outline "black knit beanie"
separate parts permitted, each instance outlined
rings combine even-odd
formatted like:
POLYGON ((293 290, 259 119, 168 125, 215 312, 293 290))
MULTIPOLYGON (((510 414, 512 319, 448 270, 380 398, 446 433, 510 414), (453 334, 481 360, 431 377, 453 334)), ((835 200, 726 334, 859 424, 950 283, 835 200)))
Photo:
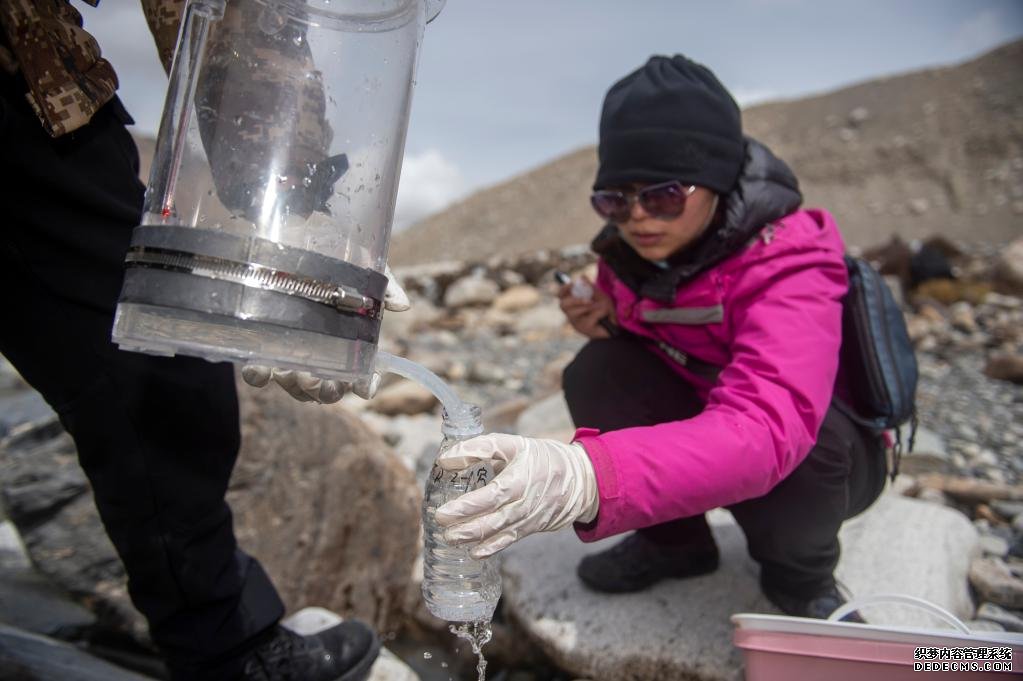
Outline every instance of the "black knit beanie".
POLYGON ((726 194, 732 189, 738 177, 744 157, 744 147, 739 107, 729 93, 709 69, 681 55, 672 57, 653 56, 645 65, 621 79, 611 87, 605 97, 600 121, 599 166, 594 189, 636 183, 652 183, 676 179, 726 194))

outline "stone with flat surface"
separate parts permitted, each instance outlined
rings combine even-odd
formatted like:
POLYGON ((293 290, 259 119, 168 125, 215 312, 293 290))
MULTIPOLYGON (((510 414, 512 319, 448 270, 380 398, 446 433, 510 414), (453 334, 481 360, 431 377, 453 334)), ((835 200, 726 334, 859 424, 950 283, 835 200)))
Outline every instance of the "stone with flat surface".
MULTIPOLYGON (((721 568, 713 574, 686 580, 669 580, 638 594, 605 595, 586 590, 574 573, 580 558, 615 544, 620 536, 585 546, 570 532, 534 535, 508 550, 504 562, 504 609, 566 672, 598 681, 691 679, 722 681, 737 681, 742 678, 741 655, 732 645, 731 614, 742 612, 778 613, 759 592, 756 564, 747 556, 744 535, 726 512, 714 511, 710 520, 722 554, 721 568)), ((837 576, 857 595, 896 592, 922 597, 968 619, 972 612, 965 580, 970 556, 976 552, 977 533, 967 519, 956 511, 887 493, 869 511, 845 525, 841 534, 844 550, 837 576)), ((932 626, 930 615, 888 607, 869 611, 877 623, 932 626)))
POLYGON ((584 555, 601 551, 620 541, 618 536, 589 545, 583 544, 570 532, 534 535, 508 550, 504 562, 504 608, 557 665, 572 674, 599 681, 630 680, 708 679, 736 681, 742 678, 740 653, 731 646, 732 628, 728 618, 734 611, 775 612, 758 590, 755 564, 747 557, 744 537, 734 522, 713 525, 722 556, 721 568, 711 575, 685 580, 669 580, 638 594, 605 595, 586 589, 575 575, 576 565, 584 555))
MULTIPOLYGON (((947 609, 961 619, 971 619, 974 608, 967 581, 971 560, 980 553, 978 533, 966 516, 954 509, 891 494, 883 494, 868 511, 845 523, 841 531, 842 556, 835 575, 854 595, 897 593, 922 598, 947 609)), ((867 621, 888 625, 945 628, 945 624, 928 614, 901 606, 879 606, 865 609, 867 621)))

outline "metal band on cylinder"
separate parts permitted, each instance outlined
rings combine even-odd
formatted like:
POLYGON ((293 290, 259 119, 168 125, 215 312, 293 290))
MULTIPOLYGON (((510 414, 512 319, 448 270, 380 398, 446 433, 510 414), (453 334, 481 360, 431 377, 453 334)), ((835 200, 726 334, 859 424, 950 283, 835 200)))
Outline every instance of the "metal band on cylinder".
POLYGON ((135 229, 125 263, 127 269, 121 301, 178 308, 260 322, 375 343, 378 336, 386 277, 380 273, 316 253, 265 240, 188 227, 141 226, 135 229))

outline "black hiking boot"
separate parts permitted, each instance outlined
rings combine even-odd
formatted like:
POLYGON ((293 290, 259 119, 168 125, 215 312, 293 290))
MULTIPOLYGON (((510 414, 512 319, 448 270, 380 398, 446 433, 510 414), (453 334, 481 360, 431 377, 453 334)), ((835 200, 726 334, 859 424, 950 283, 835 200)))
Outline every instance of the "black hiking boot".
POLYGON ((356 621, 345 621, 318 633, 304 636, 278 625, 265 635, 259 644, 237 657, 198 669, 183 669, 172 666, 172 679, 214 681, 365 681, 380 650, 380 642, 374 633, 363 623, 356 621))
POLYGON ((704 546, 671 545, 657 544, 638 532, 631 535, 609 549, 586 557, 578 565, 577 574, 584 583, 593 590, 609 593, 623 593, 643 590, 666 578, 684 578, 698 576, 712 572, 718 568, 719 554, 716 546, 712 544, 704 546))
MULTIPOLYGON (((847 602, 834 583, 810 594, 795 594, 787 592, 762 584, 762 591, 769 601, 787 615, 798 617, 818 619, 826 619, 837 609, 847 602)), ((854 612, 846 616, 842 621, 847 622, 865 623, 858 613, 854 612)))

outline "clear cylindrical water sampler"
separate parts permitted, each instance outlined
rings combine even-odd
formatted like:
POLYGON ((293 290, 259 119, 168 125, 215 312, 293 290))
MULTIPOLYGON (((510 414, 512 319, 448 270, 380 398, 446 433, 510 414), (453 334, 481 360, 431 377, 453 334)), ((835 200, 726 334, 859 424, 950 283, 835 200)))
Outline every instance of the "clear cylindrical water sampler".
POLYGON ((386 282, 384 271, 419 48, 426 22, 440 11, 444 0, 190 0, 185 10, 140 226, 134 231, 112 337, 122 348, 157 354, 180 354, 309 370, 322 375, 350 379, 372 371, 386 282))

